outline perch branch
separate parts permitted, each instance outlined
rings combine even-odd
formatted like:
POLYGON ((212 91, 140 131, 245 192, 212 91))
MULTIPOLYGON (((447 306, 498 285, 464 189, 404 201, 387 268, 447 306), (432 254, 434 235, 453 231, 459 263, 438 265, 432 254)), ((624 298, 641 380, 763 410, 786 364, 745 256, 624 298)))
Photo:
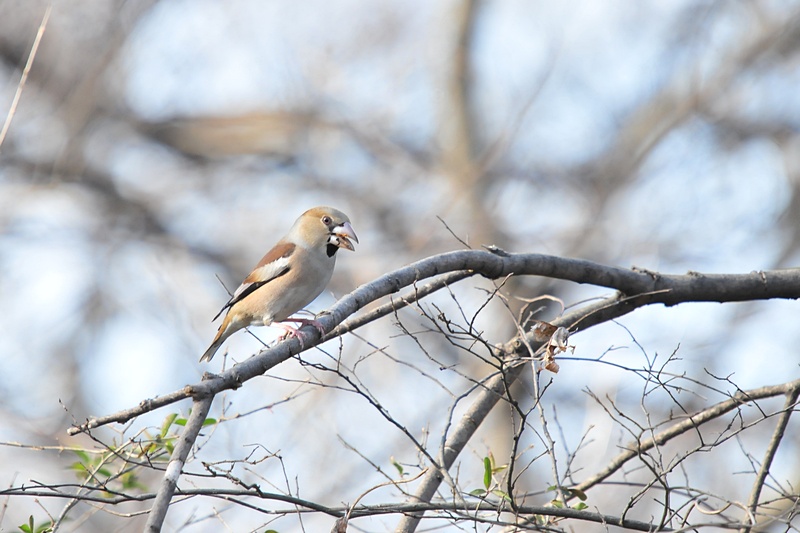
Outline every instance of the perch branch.
MULTIPOLYGON (((800 268, 744 274, 706 274, 666 275, 603 265, 589 261, 534 254, 503 254, 474 250, 464 250, 433 256, 386 274, 358 288, 338 301, 329 312, 318 318, 325 331, 330 332, 346 318, 369 303, 426 279, 458 272, 463 275, 478 274, 490 279, 526 275, 543 276, 614 289, 627 296, 614 303, 607 310, 597 310, 575 329, 579 330, 648 304, 661 303, 669 306, 691 301, 727 302, 776 298, 800 299, 800 268)), ((202 381, 166 395, 144 401, 139 406, 102 417, 92 418, 69 429, 68 433, 72 435, 114 422, 125 422, 139 415, 190 397, 203 397, 238 387, 302 350, 296 337, 264 350, 218 375, 206 375, 202 381)), ((308 325, 304 331, 306 350, 321 342, 320 333, 308 325)))

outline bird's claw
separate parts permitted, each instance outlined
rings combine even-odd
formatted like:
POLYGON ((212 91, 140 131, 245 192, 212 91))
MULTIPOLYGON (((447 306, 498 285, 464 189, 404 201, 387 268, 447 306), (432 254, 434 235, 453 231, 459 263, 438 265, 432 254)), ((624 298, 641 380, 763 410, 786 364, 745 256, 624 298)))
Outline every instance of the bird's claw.
POLYGON ((288 325, 284 324, 279 324, 286 332, 280 336, 278 340, 282 341, 293 337, 297 338, 300 344, 301 351, 305 349, 305 344, 302 333, 298 329, 288 325))
POLYGON ((304 326, 309 325, 313 326, 319 333, 322 338, 327 333, 321 323, 314 319, 297 318, 291 317, 285 320, 299 324, 298 328, 290 328, 296 331, 304 326))
POLYGON ((312 319, 296 318, 291 317, 286 320, 299 324, 299 327, 296 328, 284 323, 277 324, 286 331, 280 338, 280 340, 284 340, 293 337, 297 338, 299 341, 301 346, 301 350, 305 350, 305 341, 300 330, 303 326, 310 325, 314 327, 319 333, 322 338, 326 333, 324 327, 317 321, 312 319))

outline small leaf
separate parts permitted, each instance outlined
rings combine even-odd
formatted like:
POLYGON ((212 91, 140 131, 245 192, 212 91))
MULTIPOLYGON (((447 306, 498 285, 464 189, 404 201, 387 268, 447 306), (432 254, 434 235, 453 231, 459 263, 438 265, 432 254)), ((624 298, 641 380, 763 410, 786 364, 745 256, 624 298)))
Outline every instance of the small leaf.
POLYGON ((19 529, 26 533, 34 533, 34 529, 35 527, 33 515, 30 515, 28 524, 23 524, 19 526, 19 529))
POLYGON ((77 462, 72 464, 68 467, 68 469, 83 473, 87 471, 87 467, 81 462, 77 462))
POLYGON ((589 507, 588 506, 587 504, 583 502, 580 502, 571 508, 581 511, 589 507))
POLYGON ((268 529, 270 530, 267 530, 263 533, 278 533, 278 531, 273 529, 268 529))
POLYGON ((557 327, 547 322, 537 320, 533 320, 533 327, 531 328, 531 332, 535 340, 539 342, 545 342, 549 340, 556 331, 557 327))
POLYGON ((129 472, 125 474, 121 478, 123 489, 127 490, 134 489, 139 489, 143 491, 147 491, 147 487, 139 481, 138 477, 136 476, 135 472, 129 472))
POLYGON ((138 457, 147 456, 153 451, 156 445, 154 443, 150 443, 145 446, 141 448, 137 455, 138 457))
POLYGON ((486 491, 482 489, 474 489, 468 493, 470 494, 470 495, 478 497, 484 497, 486 493, 486 491))
POLYGON ((557 490, 557 486, 553 485, 551 485, 547 487, 546 491, 555 491, 557 490))
POLYGON ((47 521, 42 524, 36 529, 36 533, 49 533, 53 531, 52 525, 52 521, 47 521))
POLYGON ((73 450, 76 455, 82 460, 80 461, 84 463, 88 463, 90 462, 90 458, 88 454, 82 450, 73 450))
POLYGON ((187 419, 183 418, 179 418, 174 421, 174 424, 177 425, 181 426, 185 426, 187 422, 187 419))
POLYGON ((550 504, 554 507, 559 508, 563 508, 564 506, 562 502, 558 500, 551 500, 550 504))
POLYGON ((490 457, 484 457, 484 487, 488 490, 491 485, 492 477, 492 463, 490 457))
POLYGON ((499 490, 496 489, 492 491, 492 495, 493 494, 509 502, 511 502, 512 501, 510 497, 506 492, 499 490))
POLYGON ((203 423, 202 426, 202 427, 206 427, 211 425, 215 425, 217 422, 218 421, 214 418, 206 418, 203 423))
POLYGON ((161 427, 160 436, 162 438, 166 436, 171 426, 178 416, 178 413, 174 413, 167 415, 164 420, 161 427))
POLYGON ((404 470, 401 464, 392 456, 390 459, 391 463, 395 468, 398 472, 400 476, 404 476, 404 470))

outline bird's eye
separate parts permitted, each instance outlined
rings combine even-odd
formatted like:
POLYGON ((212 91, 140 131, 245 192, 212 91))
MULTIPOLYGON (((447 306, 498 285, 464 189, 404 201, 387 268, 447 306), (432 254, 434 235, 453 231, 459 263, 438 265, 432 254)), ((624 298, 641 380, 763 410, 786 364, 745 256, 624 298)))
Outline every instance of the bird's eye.
POLYGON ((326 226, 330 225, 332 222, 332 218, 326 215, 327 216, 323 216, 321 220, 326 226))

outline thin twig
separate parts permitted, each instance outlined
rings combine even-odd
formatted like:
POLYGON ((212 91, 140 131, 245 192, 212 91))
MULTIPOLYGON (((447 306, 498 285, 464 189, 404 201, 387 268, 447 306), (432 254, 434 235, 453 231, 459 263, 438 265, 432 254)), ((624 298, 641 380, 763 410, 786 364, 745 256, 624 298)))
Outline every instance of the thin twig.
POLYGON ((39 27, 24 68, 13 99, 3 126, 0 132, 0 146, 1 148, 7 134, 21 98, 22 92, 27 81, 28 76, 33 64, 53 6, 48 4, 39 27))
MULTIPOLYGON (((352 518, 398 514, 429 512, 458 512, 469 513, 498 511, 498 505, 486 500, 470 503, 447 502, 382 504, 358 506, 342 506, 330 507, 284 494, 270 493, 253 490, 211 488, 175 490, 175 495, 184 497, 199 496, 213 497, 228 501, 238 497, 259 498, 265 500, 284 502, 304 508, 299 511, 303 513, 323 513, 331 516, 342 517, 349 511, 352 518)), ((632 530, 652 532, 655 526, 651 523, 592 512, 588 510, 581 511, 570 508, 560 508, 549 506, 538 506, 522 505, 517 508, 518 514, 532 517, 537 515, 614 525, 632 530)), ((136 494, 131 492, 114 496, 100 495, 83 497, 83 501, 107 504, 155 500, 157 493, 148 493, 136 494)), ((54 491, 18 489, 13 491, 0 491, 0 494, 21 495, 44 498, 71 498, 75 495, 54 491)), ((293 509, 278 509, 269 512, 275 515, 285 515, 297 512, 293 509)), ((112 490, 107 494, 115 494, 112 490)))
POLYGON ((693 429, 746 403, 756 400, 784 394, 798 394, 800 390, 800 379, 774 386, 767 386, 736 393, 729 399, 705 409, 657 434, 653 437, 637 442, 633 442, 627 445, 625 450, 610 461, 606 468, 580 483, 576 488, 584 491, 600 483, 617 471, 625 463, 657 445, 661 445, 675 437, 693 429))
MULTIPOLYGON (((784 408, 778 419, 774 432, 765 452, 760 468, 753 485, 751 493, 748 500, 749 515, 755 519, 757 513, 760 495, 779 445, 782 442, 787 425, 800 396, 800 386, 787 390, 784 408)), ((752 526, 756 525, 755 521, 751 524, 741 529, 742 533, 750 533, 752 526)))

